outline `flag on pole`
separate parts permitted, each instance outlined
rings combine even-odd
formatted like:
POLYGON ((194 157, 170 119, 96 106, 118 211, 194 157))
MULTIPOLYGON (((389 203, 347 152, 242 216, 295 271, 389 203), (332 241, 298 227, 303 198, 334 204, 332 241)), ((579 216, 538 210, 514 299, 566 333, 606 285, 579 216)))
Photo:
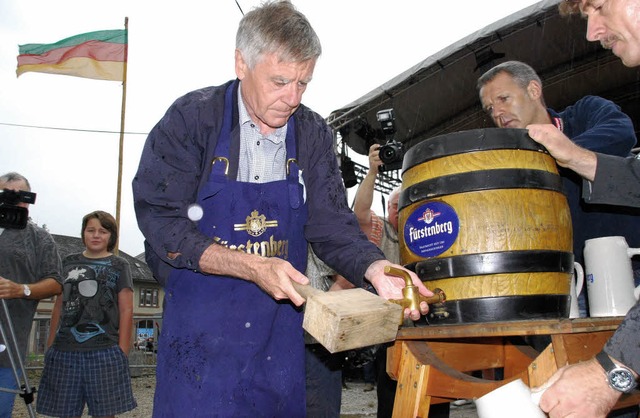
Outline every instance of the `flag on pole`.
POLYGON ((105 80, 124 81, 124 69, 127 59, 127 29, 122 30, 108 30, 91 32, 70 37, 52 44, 28 44, 19 46, 17 77, 26 72, 39 72, 105 80))

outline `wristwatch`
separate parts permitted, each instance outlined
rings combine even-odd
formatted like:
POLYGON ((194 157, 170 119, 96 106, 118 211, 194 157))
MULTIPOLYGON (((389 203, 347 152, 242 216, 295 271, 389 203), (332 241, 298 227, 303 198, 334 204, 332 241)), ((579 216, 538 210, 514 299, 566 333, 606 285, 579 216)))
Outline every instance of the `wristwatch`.
POLYGON ((31 295, 31 290, 28 285, 24 284, 23 287, 23 291, 25 299, 31 295))
POLYGON ((613 389, 623 393, 630 393, 638 385, 631 370, 626 367, 614 364, 608 355, 603 351, 599 352, 595 358, 605 371, 608 379, 609 386, 613 389))

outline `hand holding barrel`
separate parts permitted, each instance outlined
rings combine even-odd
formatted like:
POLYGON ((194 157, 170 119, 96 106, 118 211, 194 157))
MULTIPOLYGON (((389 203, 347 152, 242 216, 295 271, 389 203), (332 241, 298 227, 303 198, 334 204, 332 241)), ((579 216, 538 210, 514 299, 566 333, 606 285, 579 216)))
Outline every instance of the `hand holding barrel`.
POLYGON ((528 133, 531 138, 545 147, 554 158, 559 166, 568 168, 574 171, 584 178, 590 181, 594 179, 596 170, 597 160, 596 156, 594 152, 583 148, 576 144, 553 125, 549 124, 533 124, 527 126, 528 133))

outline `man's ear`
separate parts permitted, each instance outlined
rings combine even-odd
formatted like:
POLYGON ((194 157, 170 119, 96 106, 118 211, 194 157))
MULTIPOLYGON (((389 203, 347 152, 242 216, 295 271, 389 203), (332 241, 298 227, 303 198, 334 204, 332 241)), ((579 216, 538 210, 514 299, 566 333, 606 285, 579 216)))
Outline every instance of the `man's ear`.
POLYGON ((236 75, 239 80, 242 80, 245 76, 248 69, 248 67, 245 60, 244 59, 240 50, 236 49, 235 52, 235 69, 236 75))
POLYGON ((542 97, 542 88, 541 84, 537 81, 535 80, 531 80, 528 85, 527 88, 527 92, 531 99, 540 100, 542 97))

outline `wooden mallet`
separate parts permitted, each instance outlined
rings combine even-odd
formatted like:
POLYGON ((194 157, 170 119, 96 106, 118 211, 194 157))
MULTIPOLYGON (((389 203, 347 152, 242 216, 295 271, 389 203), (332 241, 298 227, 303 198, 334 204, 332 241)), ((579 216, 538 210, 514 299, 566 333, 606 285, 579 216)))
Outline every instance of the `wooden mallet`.
MULTIPOLYGON (((293 282, 294 287, 306 300, 303 324, 303 328, 331 353, 349 350, 387 342, 395 340, 399 326, 403 320, 403 313, 404 307, 413 307, 404 300, 389 301, 363 289, 359 288, 328 292, 324 292, 307 285, 303 285, 293 282)), ((419 298, 429 303, 444 301, 444 293, 430 298, 419 298)), ((391 267, 392 271, 385 268, 386 273, 403 277, 404 271, 391 267)), ((413 286, 410 277, 408 282, 413 286)))

